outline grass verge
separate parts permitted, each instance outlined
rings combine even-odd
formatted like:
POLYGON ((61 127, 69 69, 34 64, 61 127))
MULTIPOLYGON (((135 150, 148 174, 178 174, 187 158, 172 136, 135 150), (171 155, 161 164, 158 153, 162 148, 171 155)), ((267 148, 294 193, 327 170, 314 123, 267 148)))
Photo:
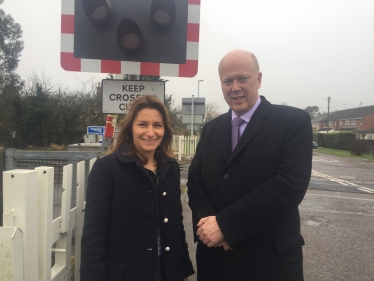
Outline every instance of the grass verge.
POLYGON ((356 158, 362 159, 366 159, 370 161, 374 161, 374 156, 372 155, 365 154, 361 156, 357 156, 350 153, 350 151, 340 150, 333 149, 322 147, 318 147, 315 151, 317 152, 334 155, 343 157, 356 158))

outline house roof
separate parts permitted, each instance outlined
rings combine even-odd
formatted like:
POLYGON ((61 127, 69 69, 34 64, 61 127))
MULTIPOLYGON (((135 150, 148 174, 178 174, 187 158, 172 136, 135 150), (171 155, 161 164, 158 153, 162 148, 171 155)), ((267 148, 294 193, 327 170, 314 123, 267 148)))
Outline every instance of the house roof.
POLYGON ((334 129, 332 127, 326 128, 328 127, 322 127, 324 128, 319 128, 318 131, 330 131, 334 129))
MULTIPOLYGON (((372 113, 374 113, 374 105, 363 107, 348 109, 342 110, 334 112, 331 112, 328 118, 326 113, 326 117, 318 121, 313 121, 317 119, 315 118, 311 121, 314 122, 321 122, 321 121, 325 122, 329 120, 330 121, 342 120, 349 119, 359 119, 364 117, 372 113)), ((322 117, 323 115, 319 116, 322 117)))
POLYGON ((374 104, 373 106, 369 106, 356 108, 353 109, 344 116, 343 115, 342 119, 361 118, 362 118, 372 113, 374 113, 374 104))
POLYGON ((356 131, 358 128, 359 127, 345 127, 337 129, 337 131, 341 131, 350 132, 356 131))
POLYGON ((326 113, 323 114, 319 115, 321 116, 316 117, 311 120, 312 123, 316 123, 322 121, 325 117, 326 119, 328 114, 326 113))
POLYGON ((368 134, 374 133, 374 126, 373 128, 367 129, 357 129, 353 132, 360 133, 370 133, 368 134))

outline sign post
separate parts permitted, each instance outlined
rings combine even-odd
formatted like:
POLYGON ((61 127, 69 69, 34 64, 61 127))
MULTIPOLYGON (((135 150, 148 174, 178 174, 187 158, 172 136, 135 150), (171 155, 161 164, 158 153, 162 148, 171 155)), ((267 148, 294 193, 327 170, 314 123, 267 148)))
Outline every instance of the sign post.
POLYGON ((194 123, 193 121, 194 121, 193 115, 194 117, 194 95, 192 95, 191 106, 191 138, 193 137, 194 125, 193 127, 194 123))

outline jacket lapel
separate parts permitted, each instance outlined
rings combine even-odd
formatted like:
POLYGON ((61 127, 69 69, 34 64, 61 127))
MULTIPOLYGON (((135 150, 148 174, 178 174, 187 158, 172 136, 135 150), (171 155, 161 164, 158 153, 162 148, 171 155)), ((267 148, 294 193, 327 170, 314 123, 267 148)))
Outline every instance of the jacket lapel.
POLYGON ((161 164, 159 166, 159 178, 160 182, 162 182, 165 176, 168 172, 170 168, 171 165, 170 164, 169 160, 168 160, 161 162, 161 164))
MULTIPOLYGON (((261 102, 258 108, 257 108, 250 121, 247 125, 234 151, 230 154, 229 158, 226 163, 226 166, 230 164, 236 156, 240 155, 242 150, 247 146, 256 134, 261 127, 263 123, 268 117, 271 104, 264 98, 266 97, 261 96, 261 102)), ((231 130, 230 135, 231 137, 231 130)))
POLYGON ((217 141, 219 142, 220 150, 226 162, 229 160, 231 154, 232 154, 231 150, 231 108, 227 114, 226 112, 226 115, 220 127, 218 127, 218 131, 221 137, 217 141), (229 136, 230 136, 230 137, 226 137, 229 136))

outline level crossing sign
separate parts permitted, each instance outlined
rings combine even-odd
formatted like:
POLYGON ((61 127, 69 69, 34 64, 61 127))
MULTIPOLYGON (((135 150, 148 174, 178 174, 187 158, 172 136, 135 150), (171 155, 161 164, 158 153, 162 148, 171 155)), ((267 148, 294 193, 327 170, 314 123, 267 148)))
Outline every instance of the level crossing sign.
POLYGON ((151 0, 134 0, 130 1, 116 0, 99 1, 83 0, 61 0, 61 42, 60 59, 61 67, 67 71, 124 74, 151 76, 193 77, 197 74, 198 68, 199 37, 200 23, 200 0, 159 1, 151 0), (161 14, 151 10, 154 2, 175 3, 174 12, 170 26, 155 28, 149 15, 161 14), (96 18, 85 9, 86 5, 101 3, 107 10, 108 19, 102 21, 96 18), (133 32, 128 35, 135 34, 139 35, 139 41, 129 42, 123 47, 120 43, 128 37, 127 28, 133 32), (130 50, 135 43, 139 43, 139 48, 135 50, 130 50), (130 21, 123 21, 130 18, 135 18, 130 21))
POLYGON ((102 82, 102 112, 105 114, 125 114, 130 108, 130 103, 136 98, 140 96, 147 95, 155 95, 158 99, 164 103, 165 91, 165 81, 152 81, 130 80, 123 80, 103 79, 102 82))

